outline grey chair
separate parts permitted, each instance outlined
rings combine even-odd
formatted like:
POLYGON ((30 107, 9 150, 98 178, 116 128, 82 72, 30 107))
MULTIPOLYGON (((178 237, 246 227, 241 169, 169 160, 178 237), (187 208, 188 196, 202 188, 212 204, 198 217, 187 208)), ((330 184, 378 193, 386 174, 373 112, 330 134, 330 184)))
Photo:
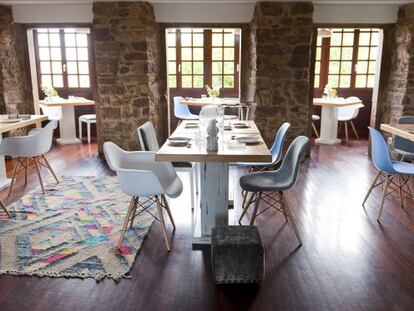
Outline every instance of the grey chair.
MULTIPOLYGON (((414 161, 414 143, 409 140, 406 139, 399 136, 394 136, 393 139, 393 147, 396 152, 400 155, 402 156, 402 160, 414 161)), ((414 116, 404 116, 399 119, 398 123, 401 124, 414 124, 414 116)))
MULTIPOLYGON (((141 126, 137 128, 138 137, 140 142, 141 150, 146 151, 158 151, 160 147, 157 138, 155 130, 152 123, 148 121, 141 126)), ((189 172, 190 176, 191 202, 191 207, 194 211, 194 200, 195 202, 194 187, 197 195, 198 193, 198 171, 195 163, 187 162, 172 162, 174 167, 177 172, 189 172)))
POLYGON ((292 226, 300 245, 303 244, 296 226, 289 207, 284 196, 283 191, 290 189, 295 183, 297 179, 301 163, 309 146, 309 138, 303 136, 299 136, 293 141, 289 147, 281 165, 277 170, 273 171, 255 172, 246 174, 240 178, 240 187, 247 192, 242 205, 243 211, 239 220, 240 224, 250 206, 254 202, 254 208, 250 222, 250 225, 253 225, 256 217, 268 209, 272 207, 285 215, 286 219, 292 226), (269 205, 258 214, 258 209, 260 201, 263 201, 269 205), (249 195, 251 193, 250 198, 246 200, 249 195))

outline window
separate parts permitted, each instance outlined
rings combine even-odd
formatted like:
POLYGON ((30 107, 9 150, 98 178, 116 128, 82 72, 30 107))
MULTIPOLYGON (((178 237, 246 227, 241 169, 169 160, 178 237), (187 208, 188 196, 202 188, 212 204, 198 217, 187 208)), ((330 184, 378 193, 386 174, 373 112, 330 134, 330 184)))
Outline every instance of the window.
POLYGON ((238 71, 239 57, 239 49, 240 35, 238 30, 234 29, 210 29, 188 28, 182 28, 178 29, 168 29, 166 33, 167 51, 168 80, 169 88, 184 91, 194 89, 204 90, 206 84, 213 86, 218 86, 222 88, 222 93, 226 94, 226 91, 238 91, 239 77, 238 71))
POLYGON ((318 38, 316 50, 315 69, 315 88, 322 88, 328 83, 335 88, 370 88, 374 87, 375 79, 376 62, 379 34, 379 29, 333 29, 333 35, 329 38, 318 38))
POLYGON ((90 66, 89 62, 90 58, 89 33, 89 29, 59 28, 41 28, 34 30, 34 39, 36 50, 36 56, 38 76, 41 85, 52 86, 57 89, 89 89, 91 84, 90 81, 90 66))

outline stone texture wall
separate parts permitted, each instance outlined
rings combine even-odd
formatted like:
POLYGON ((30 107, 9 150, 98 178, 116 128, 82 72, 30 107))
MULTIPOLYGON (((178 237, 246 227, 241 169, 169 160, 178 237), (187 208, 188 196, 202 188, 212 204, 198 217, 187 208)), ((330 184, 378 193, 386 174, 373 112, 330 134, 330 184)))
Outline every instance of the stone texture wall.
POLYGON ((164 93, 165 85, 160 75, 159 42, 158 29, 151 4, 141 2, 115 2, 101 3, 97 2, 93 6, 94 17, 92 35, 94 46, 96 69, 96 86, 98 142, 101 151, 102 143, 109 140, 128 150, 136 150, 138 146, 137 127, 150 119, 153 123, 159 134, 162 128, 163 110, 165 103, 164 93))
POLYGON ((30 70, 27 43, 27 35, 26 28, 20 24, 14 24, 11 8, 4 6, 0 6, 0 67, 1 71, 0 78, 0 113, 34 113, 33 99, 32 92, 30 70))
POLYGON ((256 83, 256 121, 267 143, 271 143, 278 128, 283 122, 288 121, 293 125, 288 134, 290 138, 299 135, 307 135, 310 121, 310 105, 308 96, 311 62, 311 50, 313 26, 313 5, 309 3, 291 3, 259 2, 256 6, 250 36, 253 42, 255 41, 256 67, 255 77, 256 83))
POLYGON ((414 115, 414 4, 409 4, 400 7, 398 21, 388 38, 384 36, 384 47, 385 51, 383 56, 385 68, 381 73, 380 91, 378 106, 377 121, 388 123, 391 122, 397 122, 399 117, 403 115, 414 115))

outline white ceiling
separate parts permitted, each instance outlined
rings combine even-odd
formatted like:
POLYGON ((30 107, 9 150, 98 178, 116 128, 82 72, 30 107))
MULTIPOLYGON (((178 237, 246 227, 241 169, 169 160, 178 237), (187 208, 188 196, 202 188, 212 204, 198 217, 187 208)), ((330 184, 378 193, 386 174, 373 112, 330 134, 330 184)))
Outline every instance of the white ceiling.
MULTIPOLYGON (((414 0, 365 0, 361 1, 353 0, 301 0, 304 2, 312 2, 317 5, 400 5, 414 2, 414 0)), ((119 1, 117 0, 0 0, 0 4, 9 5, 39 5, 62 4, 84 4, 101 1, 106 2, 119 1)), ((251 0, 146 0, 151 3, 162 3, 175 4, 173 3, 200 4, 229 4, 254 3, 259 1, 251 0)), ((275 2, 298 2, 298 0, 269 0, 275 2)), ((139 1, 141 0, 134 0, 139 1)))

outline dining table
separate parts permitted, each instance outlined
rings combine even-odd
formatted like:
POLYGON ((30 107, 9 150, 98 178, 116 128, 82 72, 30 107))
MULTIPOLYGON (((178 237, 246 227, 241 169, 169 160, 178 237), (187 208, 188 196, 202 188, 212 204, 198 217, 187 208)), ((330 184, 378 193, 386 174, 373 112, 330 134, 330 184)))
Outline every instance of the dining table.
POLYGON ((57 139, 57 143, 62 145, 71 144, 76 144, 81 143, 81 140, 77 138, 76 133, 75 106, 95 106, 95 102, 84 98, 80 98, 76 97, 76 98, 63 99, 63 98, 55 100, 39 100, 39 106, 54 107, 62 107, 62 118, 59 122, 60 138, 57 139))
POLYGON ((193 230, 193 248, 210 243, 210 237, 212 228, 217 226, 228 225, 229 219, 228 215, 229 205, 229 167, 230 163, 239 162, 271 162, 271 154, 262 137, 254 121, 237 121, 235 120, 227 121, 225 129, 220 136, 217 151, 206 151, 206 145, 205 136, 196 126, 200 121, 188 120, 181 123, 157 152, 155 157, 156 161, 169 162, 199 162, 200 170, 200 211, 199 216, 200 230, 193 230), (188 144, 181 147, 172 146, 170 140, 176 137, 186 137, 190 139, 188 144), (246 144, 238 142, 241 137, 250 137, 255 138, 256 142, 252 144, 246 144))
POLYGON ((414 142, 414 124, 380 124, 380 129, 387 133, 401 137, 414 142))
MULTIPOLYGON (((42 121, 48 120, 47 116, 41 115, 30 115, 30 119, 23 118, 9 119, 9 115, 0 115, 0 144, 2 139, 3 133, 5 133, 13 130, 17 130, 28 126, 35 125, 39 127, 42 121)), ((4 155, 0 155, 0 191, 10 186, 11 180, 10 178, 7 178, 6 168, 4 155)))
POLYGON ((313 98, 313 106, 322 106, 320 133, 320 137, 314 141, 319 144, 323 144, 332 145, 341 143, 341 139, 338 138, 338 108, 340 107, 351 106, 359 104, 363 104, 361 100, 356 98, 349 98, 334 97, 330 98, 313 98))

